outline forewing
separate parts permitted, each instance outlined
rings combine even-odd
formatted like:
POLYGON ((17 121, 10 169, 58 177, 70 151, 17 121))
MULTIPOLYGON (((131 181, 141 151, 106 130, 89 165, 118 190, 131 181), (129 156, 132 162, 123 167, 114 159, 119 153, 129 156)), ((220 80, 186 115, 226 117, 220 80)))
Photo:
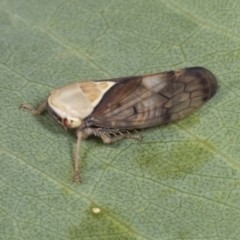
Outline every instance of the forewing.
POLYGON ((215 76, 207 69, 200 67, 194 67, 192 68, 187 68, 174 71, 160 73, 151 75, 120 79, 118 83, 113 86, 104 96, 100 103, 95 108, 91 115, 85 120, 86 126, 94 126, 108 128, 130 129, 143 128, 159 125, 179 119, 180 119, 194 111, 200 107, 215 94, 217 87, 217 82, 215 76))

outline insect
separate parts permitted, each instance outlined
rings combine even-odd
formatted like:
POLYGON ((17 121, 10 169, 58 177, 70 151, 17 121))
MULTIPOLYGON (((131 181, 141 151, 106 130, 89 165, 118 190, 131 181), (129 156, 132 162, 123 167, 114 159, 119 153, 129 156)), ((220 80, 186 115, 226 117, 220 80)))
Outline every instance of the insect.
POLYGON ((66 128, 77 128, 77 145, 75 157, 74 182, 80 182, 79 171, 79 162, 81 141, 91 135, 99 136, 105 143, 110 143, 125 138, 133 138, 141 140, 141 134, 131 134, 129 130, 141 129, 155 126, 181 119, 199 108, 215 94, 217 89, 217 81, 214 75, 208 70, 202 67, 192 67, 173 71, 162 72, 143 76, 135 76, 104 80, 71 83, 61 88, 53 90, 45 101, 36 109, 32 106, 27 104, 22 104, 20 108, 25 108, 39 115, 46 109, 59 124, 66 128))

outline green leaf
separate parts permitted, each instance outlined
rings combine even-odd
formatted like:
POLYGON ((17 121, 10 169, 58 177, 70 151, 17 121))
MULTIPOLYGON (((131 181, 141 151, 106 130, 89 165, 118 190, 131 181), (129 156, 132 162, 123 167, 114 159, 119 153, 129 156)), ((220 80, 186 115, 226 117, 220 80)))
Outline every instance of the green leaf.
POLYGON ((115 0, 68 1, 58 0, 0 0, 0 175, 0 239, 56 239, 60 240, 75 239, 93 240, 98 239, 190 239, 239 239, 240 213, 240 107, 240 74, 239 70, 240 56, 239 44, 240 16, 240 0, 201 1, 193 0, 148 1, 140 0, 119 1, 115 0), (93 137, 84 141, 81 151, 81 185, 72 184, 73 170, 73 161, 76 143, 75 132, 67 132, 46 113, 41 116, 33 116, 29 111, 19 110, 20 103, 27 102, 37 107, 48 95, 51 90, 73 81, 79 81, 145 74, 191 66, 203 66, 211 70, 218 78, 219 88, 215 97, 199 111, 177 122, 140 131, 144 138, 142 144, 128 138, 110 145, 104 145, 100 139, 93 137), (95 213, 95 208, 101 212, 95 213))

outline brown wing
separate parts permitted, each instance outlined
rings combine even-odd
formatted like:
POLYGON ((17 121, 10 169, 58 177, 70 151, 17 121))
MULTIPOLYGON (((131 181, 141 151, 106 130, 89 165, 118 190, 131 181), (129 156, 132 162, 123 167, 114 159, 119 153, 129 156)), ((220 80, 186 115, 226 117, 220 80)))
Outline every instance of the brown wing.
POLYGON ((199 67, 181 69, 176 71, 164 72, 156 74, 144 76, 124 78, 118 80, 116 84, 111 88, 108 91, 100 102, 95 108, 91 115, 85 119, 86 126, 93 126, 107 128, 132 129, 149 127, 159 125, 179 119, 180 119, 199 108, 216 93, 217 83, 215 76, 207 69, 199 67))

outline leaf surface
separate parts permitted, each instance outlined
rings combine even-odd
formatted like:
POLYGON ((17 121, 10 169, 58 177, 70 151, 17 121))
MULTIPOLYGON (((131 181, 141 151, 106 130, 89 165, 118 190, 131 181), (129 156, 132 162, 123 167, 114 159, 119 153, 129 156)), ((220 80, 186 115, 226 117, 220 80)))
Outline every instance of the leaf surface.
POLYGON ((240 232, 240 118, 240 85, 239 58, 240 0, 197 1, 185 0, 156 1, 133 0, 125 1, 95 0, 87 1, 39 0, 0 0, 0 178, 0 231, 1 239, 56 239, 60 240, 71 239, 93 240, 98 239, 148 239, 210 239, 238 239, 240 232), (93 80, 152 73, 192 66, 202 66, 211 70, 218 78, 219 88, 215 97, 199 111, 177 122, 140 131, 144 138, 142 144, 128 138, 110 145, 104 145, 100 139, 93 137, 84 141, 81 151, 81 185, 72 184, 74 154, 76 143, 75 132, 66 132, 47 113, 42 116, 34 116, 28 112, 18 108, 21 103, 27 102, 37 106, 46 98, 51 90, 73 81, 93 80), (101 213, 93 212, 97 208, 101 213))

